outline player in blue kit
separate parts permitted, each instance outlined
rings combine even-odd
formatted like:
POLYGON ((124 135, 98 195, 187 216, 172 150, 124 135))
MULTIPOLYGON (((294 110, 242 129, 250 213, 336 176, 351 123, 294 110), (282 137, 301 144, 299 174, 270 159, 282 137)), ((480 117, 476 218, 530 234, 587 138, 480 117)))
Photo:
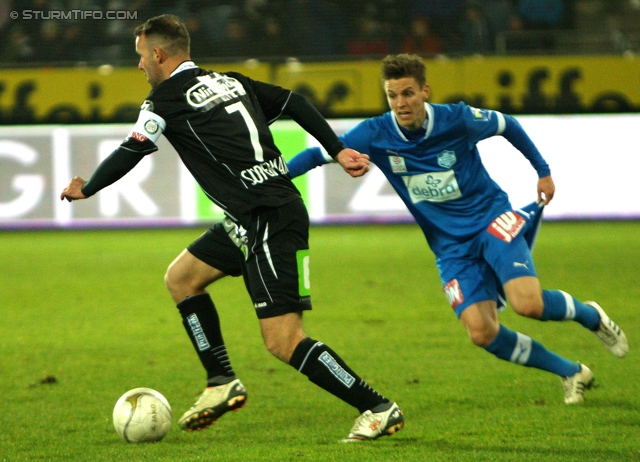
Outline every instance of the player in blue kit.
MULTIPOLYGON (((555 190, 549 167, 532 141, 515 118, 493 110, 479 109, 463 104, 428 104, 430 88, 426 80, 426 68, 420 56, 401 54, 383 59, 381 70, 385 93, 391 110, 383 115, 364 120, 340 137, 345 146, 370 155, 371 161, 377 165, 402 199, 423 231, 430 247, 435 255, 445 295, 466 329, 472 342, 501 359, 551 372, 562 378, 565 404, 576 404, 584 401, 584 391, 592 385, 595 376, 585 365, 561 357, 526 335, 508 329, 498 321, 498 308, 503 290, 510 305, 517 314, 543 321, 574 320, 597 335, 612 354, 623 358, 628 352, 628 343, 624 333, 595 302, 581 302, 562 290, 542 290, 536 272, 524 231, 536 207, 525 210, 513 210, 507 195, 491 178, 482 163, 476 143, 492 136, 503 136, 528 159, 538 175, 537 202, 542 207, 552 200, 555 190)), ((293 178, 330 160, 321 149, 313 147, 301 152, 287 163, 293 178)))

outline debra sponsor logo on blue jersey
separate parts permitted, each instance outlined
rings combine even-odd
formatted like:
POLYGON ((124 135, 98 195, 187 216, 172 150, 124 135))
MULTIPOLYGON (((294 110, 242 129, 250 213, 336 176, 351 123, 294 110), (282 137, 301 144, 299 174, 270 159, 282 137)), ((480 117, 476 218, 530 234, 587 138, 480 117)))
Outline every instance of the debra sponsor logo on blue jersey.
POLYGON ((446 202, 461 197, 461 193, 453 170, 449 170, 442 172, 431 172, 422 174, 402 177, 406 186, 410 197, 413 203, 417 203, 422 201, 437 202, 446 202))

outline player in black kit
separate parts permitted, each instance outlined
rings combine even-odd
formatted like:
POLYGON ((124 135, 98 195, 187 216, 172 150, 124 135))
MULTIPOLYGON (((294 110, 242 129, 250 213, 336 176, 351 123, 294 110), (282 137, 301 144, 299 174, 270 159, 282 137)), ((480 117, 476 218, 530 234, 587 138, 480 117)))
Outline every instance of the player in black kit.
POLYGON ((180 254, 169 266, 165 281, 182 317, 185 328, 207 373, 207 386, 194 405, 178 420, 182 429, 189 431, 208 427, 226 412, 242 407, 246 401, 246 390, 232 369, 221 332, 218 314, 206 287, 222 277, 242 275, 258 316, 265 345, 273 355, 305 374, 312 382, 358 409, 361 414, 345 441, 371 440, 401 430, 404 416, 398 406, 375 391, 363 380, 328 346, 305 335, 302 326, 302 311, 311 309, 308 273, 308 252, 309 218, 299 192, 291 181, 286 164, 271 135, 269 124, 283 115, 289 116, 318 140, 352 177, 362 176, 368 169, 368 156, 344 147, 322 116, 300 95, 277 86, 253 80, 238 73, 220 73, 202 70, 189 59, 189 33, 177 16, 161 15, 150 19, 135 29, 136 50, 140 57, 139 67, 146 75, 152 89, 142 106, 139 117, 130 134, 114 152, 101 163, 88 181, 76 176, 61 193, 61 199, 74 200, 87 198, 124 176, 146 155, 157 150, 156 142, 163 133, 209 198, 225 211, 226 218, 212 227, 180 254))

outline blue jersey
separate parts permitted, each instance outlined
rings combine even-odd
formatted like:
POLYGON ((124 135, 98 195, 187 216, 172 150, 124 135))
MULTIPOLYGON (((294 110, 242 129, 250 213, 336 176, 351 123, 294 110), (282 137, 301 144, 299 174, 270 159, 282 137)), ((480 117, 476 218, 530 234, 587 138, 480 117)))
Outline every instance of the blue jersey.
POLYGON ((508 122, 519 127, 517 136, 507 138, 519 147, 526 145, 524 154, 532 162, 540 177, 549 175, 549 168, 528 138, 515 119, 495 111, 473 108, 463 103, 442 105, 425 103, 427 112, 425 124, 426 133, 417 140, 409 139, 400 128, 391 112, 365 120, 341 136, 345 146, 367 154, 386 176, 422 229, 431 248, 437 256, 455 249, 456 245, 468 240, 488 227, 493 219, 512 208, 507 195, 490 177, 481 160, 476 144, 481 140, 504 133, 508 122), (522 136, 526 138, 527 143, 523 143, 522 136))

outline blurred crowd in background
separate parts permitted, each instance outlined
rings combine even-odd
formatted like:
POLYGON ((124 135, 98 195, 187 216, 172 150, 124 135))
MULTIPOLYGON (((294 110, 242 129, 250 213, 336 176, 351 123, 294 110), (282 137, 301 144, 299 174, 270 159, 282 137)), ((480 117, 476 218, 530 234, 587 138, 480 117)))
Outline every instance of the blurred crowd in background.
POLYGON ((150 17, 164 13, 176 14, 186 22, 191 33, 193 58, 214 60, 255 58, 264 60, 294 57, 322 60, 381 56, 389 53, 412 52, 426 56, 449 55, 524 53, 558 53, 561 32, 582 30, 591 33, 607 33, 613 44, 607 51, 632 51, 632 42, 619 23, 631 11, 640 10, 640 0, 370 0, 348 1, 314 0, 171 0, 0 0, 0 65, 24 65, 86 63, 132 64, 137 61, 133 43, 133 28, 150 17), (74 11, 134 11, 137 19, 97 20, 92 18, 48 19, 56 11, 74 11), (24 19, 24 11, 40 12, 31 14, 32 19, 24 19), (593 12, 591 24, 582 20, 593 12))

